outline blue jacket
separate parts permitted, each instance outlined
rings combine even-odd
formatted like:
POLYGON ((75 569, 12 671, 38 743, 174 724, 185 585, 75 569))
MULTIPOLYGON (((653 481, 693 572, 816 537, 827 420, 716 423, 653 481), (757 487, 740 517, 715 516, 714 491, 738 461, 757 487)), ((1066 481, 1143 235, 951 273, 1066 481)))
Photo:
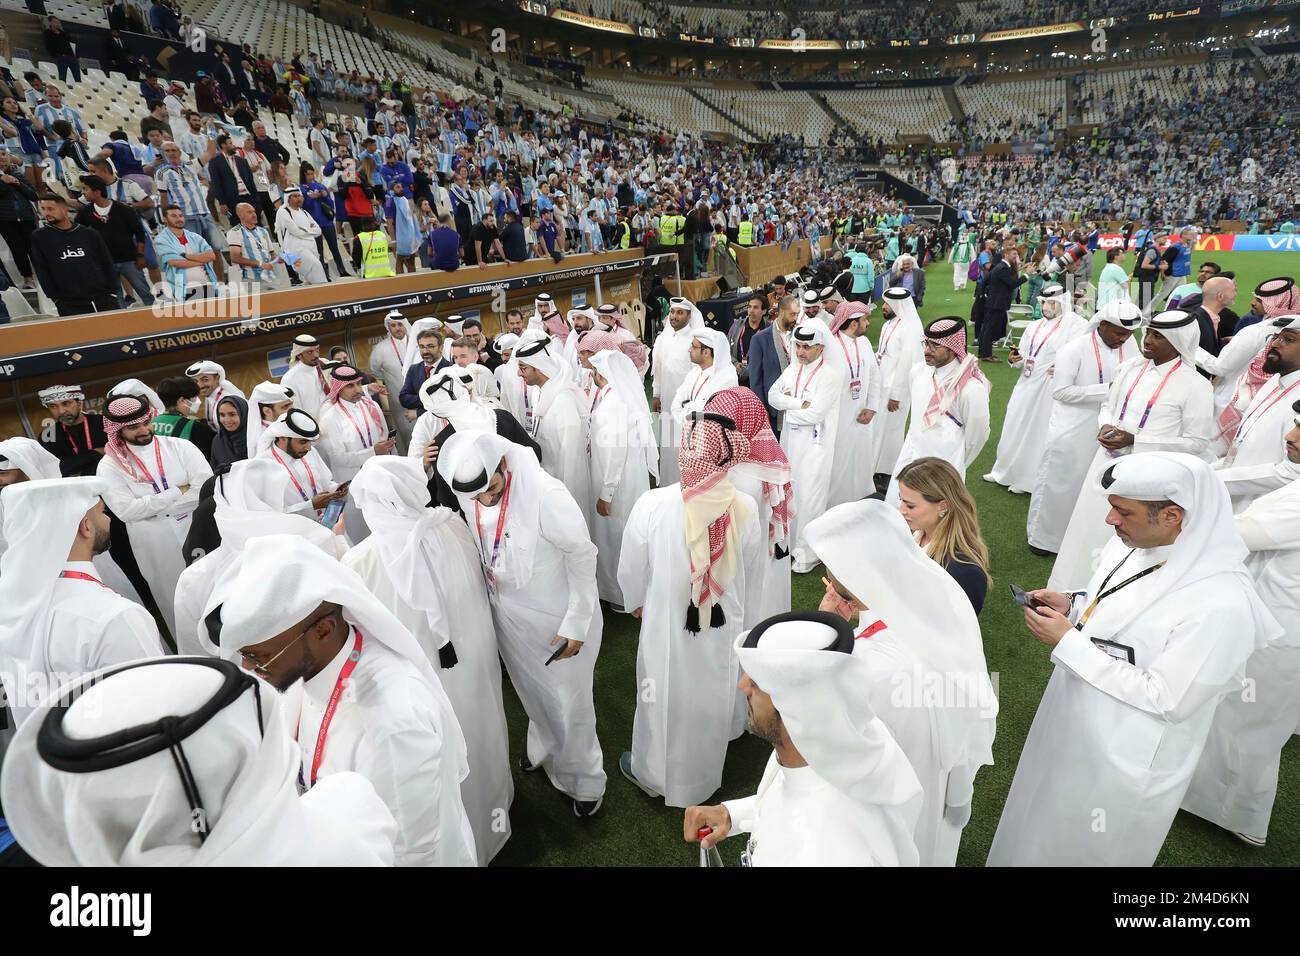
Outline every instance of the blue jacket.
POLYGON ((768 394, 772 385, 778 380, 782 371, 774 339, 776 326, 774 322, 751 340, 748 358, 748 387, 754 392, 767 408, 770 420, 775 428, 777 413, 768 403, 768 394))
POLYGON ((420 399, 419 390, 429 376, 453 364, 446 358, 442 358, 432 372, 427 373, 423 362, 418 362, 407 369, 405 379, 399 395, 399 401, 403 408, 423 412, 424 408, 420 399))

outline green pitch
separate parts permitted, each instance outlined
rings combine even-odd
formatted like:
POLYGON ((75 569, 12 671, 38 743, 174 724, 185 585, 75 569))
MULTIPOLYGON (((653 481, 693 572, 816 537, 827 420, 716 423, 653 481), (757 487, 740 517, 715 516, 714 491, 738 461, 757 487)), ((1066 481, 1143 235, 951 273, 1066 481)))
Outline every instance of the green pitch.
MULTIPOLYGON (((647 797, 618 773, 618 757, 630 747, 636 696, 635 671, 638 621, 606 612, 603 643, 595 674, 596 711, 608 782, 604 805, 596 817, 581 821, 573 815, 569 801, 553 789, 542 773, 525 774, 514 768, 516 795, 511 813, 513 836, 495 860, 498 865, 693 866, 698 864, 698 849, 682 842, 682 812, 647 797)), ((982 769, 977 777, 972 818, 964 833, 958 863, 967 866, 983 866, 1032 719, 1051 671, 1048 649, 1031 637, 1007 592, 1008 583, 1042 587, 1050 573, 1051 559, 1031 555, 1025 544, 1025 525, 1029 500, 980 479, 991 469, 1005 409, 1017 373, 1005 366, 983 366, 992 381, 992 434, 980 459, 969 469, 968 479, 992 555, 993 586, 980 618, 989 668, 996 674, 1001 704, 993 766, 982 769)), ((1158 862, 1170 866, 1295 865, 1300 859, 1300 741, 1293 737, 1284 753, 1279 790, 1266 849, 1251 849, 1229 834, 1184 812, 1176 818, 1158 862)), ((1295 258, 1277 254, 1224 252, 1194 256, 1193 270, 1207 258, 1237 273, 1237 312, 1248 312, 1251 291, 1261 280, 1296 269, 1295 258)), ((753 794, 771 747, 747 734, 730 746, 721 791, 709 802, 753 794)), ((921 313, 925 321, 944 315, 969 316, 972 291, 952 292, 952 266, 941 262, 927 268, 927 295, 921 313)), ((527 721, 507 679, 505 683, 512 758, 522 752, 527 721)), ((794 576, 793 607, 815 609, 823 592, 819 572, 794 576)), ((736 837, 720 845, 725 862, 734 864, 744 842, 736 837)), ((873 313, 873 342, 879 329, 879 311, 873 313)))

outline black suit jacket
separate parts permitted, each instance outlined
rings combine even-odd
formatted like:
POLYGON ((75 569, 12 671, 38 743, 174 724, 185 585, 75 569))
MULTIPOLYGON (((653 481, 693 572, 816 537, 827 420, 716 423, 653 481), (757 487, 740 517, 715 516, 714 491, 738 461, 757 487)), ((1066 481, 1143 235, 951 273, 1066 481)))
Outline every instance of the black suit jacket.
POLYGON ((237 184, 226 156, 219 154, 209 161, 207 168, 209 173, 212 194, 219 202, 227 206, 232 222, 235 217, 235 207, 239 201, 247 201, 258 207, 258 190, 250 167, 246 159, 238 155, 234 157, 236 168, 248 191, 247 198, 241 200, 237 184))
POLYGON ((997 261, 990 269, 985 280, 985 310, 1006 311, 1012 303, 1016 289, 1027 281, 1027 276, 1023 275, 1016 277, 1007 261, 1003 259, 997 261))
POLYGON ((419 394, 419 389, 429 377, 445 368, 450 367, 453 363, 445 358, 441 358, 432 371, 426 372, 426 367, 422 361, 417 362, 407 369, 403 385, 399 394, 399 402, 403 408, 423 413, 423 407, 419 394))

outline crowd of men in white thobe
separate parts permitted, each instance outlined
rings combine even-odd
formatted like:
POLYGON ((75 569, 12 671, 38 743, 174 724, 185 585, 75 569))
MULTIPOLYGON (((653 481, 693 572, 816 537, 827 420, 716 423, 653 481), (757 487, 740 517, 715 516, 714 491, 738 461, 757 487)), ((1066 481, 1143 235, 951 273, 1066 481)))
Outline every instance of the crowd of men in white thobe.
MULTIPOLYGON (((745 831, 750 865, 954 865, 981 767, 990 763, 998 709, 974 609, 955 580, 917 545, 897 509, 898 472, 917 459, 940 458, 963 476, 990 437, 989 388, 959 317, 922 322, 907 289, 888 288, 875 350, 869 341, 870 309, 827 288, 780 300, 770 334, 784 361, 764 395, 740 385, 744 364, 689 300, 674 297, 650 355, 612 307, 558 314, 548 293, 495 342, 496 372, 459 347, 448 361, 429 329, 461 322, 389 315, 366 376, 348 361, 326 363, 313 336, 296 337, 285 376, 252 389, 242 430, 248 456, 216 474, 189 441, 153 434, 161 400, 135 379, 109 392, 97 477, 60 477, 60 461, 28 438, 0 441, 0 594, 12 612, 0 621, 0 660, 10 719, 0 797, 19 846, 42 863, 484 865, 508 842, 514 788, 502 691, 502 663, 529 721, 518 770, 543 773, 580 819, 599 812, 608 787, 592 688, 607 609, 639 620, 634 728, 618 770, 648 796, 685 809, 684 837, 705 847, 745 831), (774 748, 755 796, 713 806, 729 747, 747 728, 774 748), (168 742, 138 760, 84 746, 81 768, 48 749, 58 733, 108 741, 123 729, 168 742), (109 552, 109 512, 124 524, 154 612, 124 588, 109 552), (825 566, 827 593, 817 611, 791 610, 791 575, 825 566), (126 788, 140 814, 105 808, 126 788), (195 714, 179 737, 164 717, 195 714), (259 798, 283 837, 256 819, 259 798), (66 807, 35 794, 70 792, 66 807), (418 410, 392 400, 414 392, 418 410)), ((1025 623, 1056 665, 1022 754, 989 864, 1151 864, 1180 805, 1259 845, 1266 838, 1282 746, 1300 719, 1300 484, 1300 295, 1281 279, 1257 290, 1268 326, 1248 360, 1200 353, 1194 318, 1115 302, 1085 322, 1059 285, 1042 289, 1043 318, 1025 329, 1008 360, 1019 372, 989 480, 1031 494, 1029 546, 1058 557, 1049 586, 1026 596, 1025 623), (1239 381, 1216 391, 1206 376, 1234 369, 1239 381)), ((214 361, 186 370, 204 385, 206 418, 236 389, 214 361)), ((85 400, 75 385, 43 392, 48 405, 85 400)))

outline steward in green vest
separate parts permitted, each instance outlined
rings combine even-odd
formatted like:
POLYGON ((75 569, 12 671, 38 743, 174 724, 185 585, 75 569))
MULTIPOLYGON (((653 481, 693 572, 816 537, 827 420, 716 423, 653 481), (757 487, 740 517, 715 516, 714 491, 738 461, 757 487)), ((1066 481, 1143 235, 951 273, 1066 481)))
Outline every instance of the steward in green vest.
POLYGON ((665 213, 660 220, 660 244, 664 246, 675 246, 682 245, 684 241, 684 234, 686 222, 685 217, 677 213, 665 213))
POLYGON ((752 220, 746 219, 740 223, 738 229, 737 244, 741 246, 748 247, 753 246, 754 224, 752 220))
POLYGON ((395 273, 390 265, 388 253, 389 245, 387 234, 376 226, 372 219, 363 225, 363 230, 356 235, 361 246, 363 278, 382 277, 394 277, 395 273))

